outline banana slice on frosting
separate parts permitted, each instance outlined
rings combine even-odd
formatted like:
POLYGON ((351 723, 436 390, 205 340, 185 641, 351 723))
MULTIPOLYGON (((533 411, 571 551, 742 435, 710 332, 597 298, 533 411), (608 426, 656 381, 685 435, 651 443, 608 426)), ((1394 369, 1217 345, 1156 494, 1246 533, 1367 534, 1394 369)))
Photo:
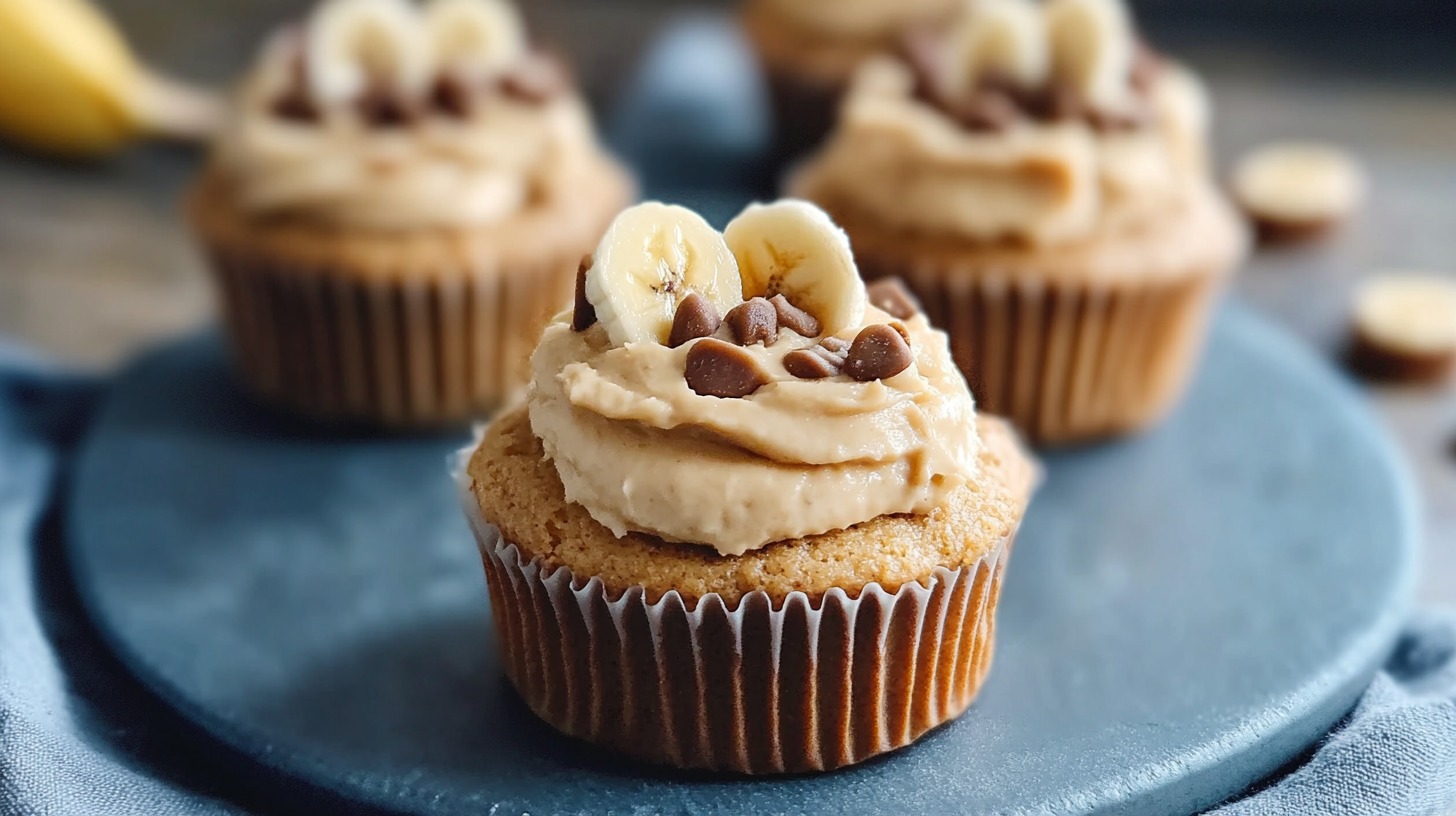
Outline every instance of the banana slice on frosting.
POLYGON ((343 104, 358 98, 373 83, 386 83, 391 90, 409 94, 422 93, 429 84, 434 71, 432 51, 418 12, 408 0, 327 0, 312 14, 307 27, 306 56, 309 82, 313 98, 326 104, 343 104))
POLYGON ((585 278, 585 294, 612 344, 619 346, 629 343, 667 343, 678 304, 693 291, 709 300, 721 316, 743 301, 743 290, 737 263, 723 236, 700 216, 684 207, 648 202, 624 210, 609 227, 597 249, 585 278))
POLYGON ((423 9, 424 23, 438 65, 474 79, 489 77, 505 69, 520 59, 527 52, 527 39, 523 23, 514 5, 504 0, 433 0, 423 9))
POLYGON ((951 37, 956 71, 948 78, 953 92, 967 92, 988 77, 998 77, 1026 89, 1044 84, 1049 75, 1051 59, 1041 8, 1030 0, 984 0, 965 16, 959 30, 951 37))
POLYGON ((864 320, 866 304, 865 289, 859 277, 847 236, 823 210, 805 201, 787 199, 769 204, 752 204, 726 226, 723 237, 737 262, 744 297, 771 297, 780 294, 818 320, 824 334, 835 334, 845 329, 859 326, 864 320))
POLYGON ((1131 73, 1137 53, 1132 23, 1122 0, 1049 0, 1044 11, 1052 53, 1052 70, 1057 77, 1074 88, 1087 103, 1103 111, 1115 112, 1127 109, 1132 103, 1131 73))

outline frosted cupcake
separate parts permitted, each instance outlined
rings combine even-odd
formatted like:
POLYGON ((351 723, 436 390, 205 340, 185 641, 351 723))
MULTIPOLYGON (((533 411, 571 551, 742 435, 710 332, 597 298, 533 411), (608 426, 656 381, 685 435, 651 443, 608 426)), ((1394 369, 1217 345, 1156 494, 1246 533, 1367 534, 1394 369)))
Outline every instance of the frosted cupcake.
POLYGON ((483 556, 507 675, 534 712, 561 731, 630 756, 676 766, 755 773, 826 771, 904 746, 967 709, 990 667, 1001 576, 1036 470, 1004 424, 979 418, 942 335, 891 290, 867 296, 843 234, 819 210, 801 201, 750 207, 720 234, 691 211, 659 204, 639 205, 615 220, 582 278, 577 305, 548 326, 535 353, 526 404, 497 418, 462 463, 463 498, 483 556))
POLYGON ((817 145, 832 126, 838 102, 858 65, 871 56, 895 51, 908 30, 943 25, 955 15, 966 0, 746 0, 743 16, 744 26, 765 70, 781 159, 800 154, 817 145))
POLYGON ((1139 429, 1168 411, 1182 392, 1201 349, 1210 307, 1248 247, 1243 226, 1212 185, 1205 155, 1207 100, 1196 77, 1141 45, 1119 0, 985 0, 945 37, 915 43, 903 60, 875 60, 858 74, 830 143, 795 177, 792 190, 823 205, 852 237, 861 271, 869 278, 896 274, 906 280, 937 324, 945 328, 982 409, 1011 417, 1030 436, 1045 443, 1081 440, 1139 429))
POLYGON ((514 8, 497 0, 433 0, 422 7, 400 0, 331 0, 318 7, 304 25, 274 37, 239 90, 232 117, 189 201, 189 217, 214 263, 226 320, 245 379, 263 399, 313 416, 400 426, 427 426, 462 422, 489 409, 524 380, 527 357, 549 316, 570 300, 575 273, 613 215, 631 199, 633 187, 625 172, 598 147, 588 112, 559 63, 529 46, 514 8))

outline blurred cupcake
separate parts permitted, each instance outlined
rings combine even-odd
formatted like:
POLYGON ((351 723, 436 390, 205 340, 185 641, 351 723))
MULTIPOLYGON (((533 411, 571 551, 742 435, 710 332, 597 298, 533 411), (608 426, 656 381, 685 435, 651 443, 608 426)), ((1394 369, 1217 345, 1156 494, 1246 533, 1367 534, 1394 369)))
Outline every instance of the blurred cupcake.
POLYGON ((944 38, 911 42, 905 58, 875 60, 858 73, 834 136, 792 182, 793 192, 822 204, 850 234, 861 270, 869 278, 898 274, 916 292, 935 323, 948 330, 956 360, 967 374, 982 409, 1011 417, 1031 438, 1053 444, 1137 430, 1165 413, 1183 391, 1202 344, 1209 312, 1225 280, 1247 252, 1245 229, 1211 183, 1205 155, 1207 100, 1197 78, 1141 45, 1119 0, 984 0, 944 38))
POLYGON ((575 311, 556 317, 535 352, 526 405, 497 418, 462 464, 463 498, 482 552, 507 675, 530 707, 553 727, 620 753, 657 763, 751 774, 831 770, 901 747, 966 710, 990 667, 1000 578, 1036 472, 1005 424, 976 418, 972 398, 950 358, 944 335, 899 302, 896 315, 870 305, 844 236, 821 211, 801 201, 749 207, 721 235, 691 211, 653 203, 626 210, 608 231, 583 279, 575 311))
POLYGON ((839 101, 857 66, 868 57, 893 51, 907 31, 915 28, 940 26, 955 15, 965 0, 747 0, 743 16, 744 27, 760 58, 767 77, 780 160, 794 157, 816 146, 832 126, 839 101))
POLYGON ((228 328, 245 378, 262 399, 322 419, 357 420, 390 426, 430 426, 462 422, 487 411, 524 380, 527 357, 549 316, 569 301, 577 266, 634 191, 628 175, 599 148, 587 111, 560 63, 530 48, 515 9, 499 0, 434 0, 420 7, 403 0, 328 0, 299 28, 274 37, 239 92, 233 116, 189 199, 189 218, 212 259, 228 328))

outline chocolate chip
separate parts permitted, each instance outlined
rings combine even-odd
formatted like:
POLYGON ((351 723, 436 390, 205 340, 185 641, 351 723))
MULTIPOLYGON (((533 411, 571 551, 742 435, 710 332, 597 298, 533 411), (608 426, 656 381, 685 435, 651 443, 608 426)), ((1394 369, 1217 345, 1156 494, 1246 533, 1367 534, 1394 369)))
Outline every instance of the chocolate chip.
POLYGON ((432 108, 454 118, 467 119, 475 109, 475 96, 468 82, 458 75, 445 73, 438 78, 431 89, 430 100, 432 108))
POLYGON ((789 374, 802 379, 822 379, 840 374, 844 364, 843 353, 836 353, 821 345, 810 348, 791 351, 783 357, 783 365, 789 374))
POLYGON ((840 354, 846 353, 850 347, 850 342, 836 336, 830 336, 825 338, 820 342, 819 346, 840 354))
POLYGON ((678 305, 674 318, 668 343, 669 347, 676 348, 694 339, 711 336, 723 322, 712 302, 696 292, 690 292, 678 305))
POLYGON ((320 117, 319 110, 306 90, 294 87, 290 89, 274 101, 272 108, 274 115, 282 119, 303 123, 310 123, 317 122, 320 117))
POLYGON ((531 104, 542 104, 551 100, 568 90, 571 84, 570 77, 562 63, 553 57, 543 54, 531 54, 521 60, 500 78, 500 89, 505 95, 513 99, 531 104))
POLYGON ((690 347, 686 356, 685 377, 688 386, 699 395, 726 398, 741 398, 751 394, 771 381, 760 369, 752 354, 743 349, 712 338, 703 338, 690 347))
POLYGON ((371 126, 378 128, 390 128, 406 126, 416 120, 416 113, 398 90, 381 85, 372 85, 356 100, 356 107, 362 119, 371 126))
POLYGON ((795 306, 782 294, 777 294, 769 300, 776 310, 778 325, 789 329, 805 337, 817 337, 822 331, 819 321, 807 312, 795 306))
POLYGON ((1004 131, 1014 125, 1021 117, 1021 109, 1011 95, 1000 89, 990 87, 978 89, 966 98, 957 101, 950 112, 965 129, 976 131, 1004 131))
POLYGON ((942 110, 947 110, 952 100, 947 81, 948 63, 945 37, 939 32, 923 27, 910 30, 902 38, 900 44, 900 56, 911 72, 914 80, 913 96, 918 99, 942 110))
POLYGON ((292 46, 295 50, 289 59, 289 85, 273 103, 272 110, 275 115, 284 119, 299 122, 316 122, 320 117, 320 112, 310 92, 307 63, 301 43, 301 34, 294 33, 290 35, 297 41, 292 46))
POLYGON ((588 255, 581 260, 576 278, 573 320, 573 329, 578 332, 585 331, 597 322, 597 317, 594 306, 588 299, 586 293, 586 284, 587 274, 593 263, 592 256, 588 255))
POLYGON ((922 311, 919 302, 898 277, 891 277, 878 280, 867 285, 866 289, 869 302, 874 306, 901 320, 909 319, 922 311))
POLYGON ((845 372, 853 379, 863 382, 883 379, 894 376, 908 368, 914 358, 903 331, 886 324, 876 324, 864 328, 852 343, 846 359, 845 372))
POLYGON ((744 346, 759 343, 770 344, 778 335, 778 312, 768 300, 762 297, 756 297, 733 308, 727 315, 725 319, 737 343, 744 346))

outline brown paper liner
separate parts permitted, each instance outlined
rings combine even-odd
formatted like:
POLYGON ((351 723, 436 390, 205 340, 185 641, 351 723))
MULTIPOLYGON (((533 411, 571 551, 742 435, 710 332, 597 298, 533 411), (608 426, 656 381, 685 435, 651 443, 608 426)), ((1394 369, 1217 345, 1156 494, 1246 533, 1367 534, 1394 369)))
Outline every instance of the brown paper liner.
POLYGON ((490 525, 478 519, 478 509, 470 513, 484 563, 506 673, 531 710, 560 731, 641 760, 680 767, 759 774, 832 770, 899 748, 964 712, 978 693, 992 661, 996 604, 1011 539, 1003 539, 982 560, 955 570, 937 568, 924 584, 910 583, 891 593, 872 583, 854 597, 836 588, 817 601, 798 591, 776 601, 763 591, 750 592, 732 607, 715 593, 692 603, 673 591, 650 603, 642 586, 613 597, 598 578, 583 579, 565 568, 545 569, 539 559, 528 561, 490 525))
POLYGON ((898 275, 920 300, 931 322, 949 334, 953 356, 970 383, 979 410, 1008 417, 1029 440, 1044 445, 1083 441, 1135 431, 1161 418, 1183 395, 1202 349, 1210 314, 1226 279, 1222 268, 1143 281, 1047 280, 1028 275, 1000 275, 986 270, 929 264, 899 265, 861 259, 861 271, 867 279, 898 275))
POLYGON ((527 358, 547 320, 570 301, 579 257, 539 269, 486 270, 462 269, 420 280, 405 274, 388 278, 370 278, 292 265, 285 261, 214 246, 212 266, 220 286, 223 313, 244 379, 263 400, 315 418, 359 420, 389 426, 421 427, 465 422, 490 410, 524 380, 527 358))
POLYGON ((571 304, 577 266, 619 209, 632 199, 632 184, 623 171, 606 161, 574 201, 522 215, 519 224, 492 225, 478 230, 383 233, 282 222, 257 222, 236 209, 225 183, 209 173, 194 187, 187 209, 217 278, 223 317, 243 379, 267 403, 322 420, 356 421, 391 427, 429 427, 462 424, 489 412, 525 381, 529 355, 550 316, 571 304))

